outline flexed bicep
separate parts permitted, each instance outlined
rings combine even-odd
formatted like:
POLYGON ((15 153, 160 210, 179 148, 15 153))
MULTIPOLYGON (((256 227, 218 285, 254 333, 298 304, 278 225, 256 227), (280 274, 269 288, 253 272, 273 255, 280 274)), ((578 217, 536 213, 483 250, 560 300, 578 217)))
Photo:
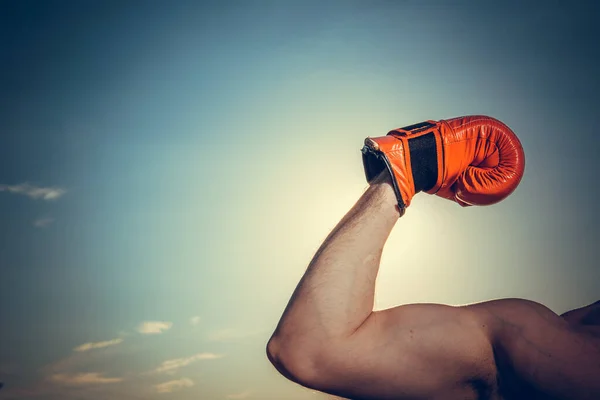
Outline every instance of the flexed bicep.
POLYGON ((342 342, 325 357, 324 380, 326 386, 319 389, 336 395, 354 399, 443 398, 455 393, 456 398, 477 399, 495 379, 495 370, 491 345, 488 339, 486 328, 479 323, 477 316, 467 308, 455 307, 433 304, 415 304, 402 306, 373 313, 357 331, 346 341, 342 342))

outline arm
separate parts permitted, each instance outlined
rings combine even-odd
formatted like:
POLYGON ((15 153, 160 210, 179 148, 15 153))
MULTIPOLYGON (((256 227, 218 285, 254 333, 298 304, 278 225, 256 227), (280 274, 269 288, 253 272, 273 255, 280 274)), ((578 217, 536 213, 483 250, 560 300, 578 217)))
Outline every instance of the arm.
POLYGON ((459 307, 430 304, 412 304, 372 313, 362 326, 351 336, 332 345, 315 360, 315 379, 300 383, 306 386, 342 397, 357 399, 389 399, 444 398, 476 399, 497 391, 508 398, 534 398, 541 395, 545 398, 588 400, 600 398, 600 341, 584 331, 575 330, 562 318, 541 304, 521 299, 503 299, 459 307))
POLYGON ((289 379, 307 387, 349 398, 395 399, 454 391, 472 391, 469 381, 480 379, 474 365, 490 363, 492 357, 490 346, 468 309, 436 305, 409 305, 373 313, 375 281, 384 244, 398 217, 394 192, 389 184, 376 180, 327 238, 313 259, 291 298, 267 347, 267 355, 279 372, 289 379))
POLYGON ((486 326, 480 323, 478 314, 469 307, 456 307, 433 304, 411 304, 372 313, 365 323, 349 338, 338 343, 323 354, 318 364, 320 379, 312 382, 316 389, 338 396, 355 399, 385 399, 448 398, 475 399, 492 389, 496 374, 493 358, 493 351, 486 326))

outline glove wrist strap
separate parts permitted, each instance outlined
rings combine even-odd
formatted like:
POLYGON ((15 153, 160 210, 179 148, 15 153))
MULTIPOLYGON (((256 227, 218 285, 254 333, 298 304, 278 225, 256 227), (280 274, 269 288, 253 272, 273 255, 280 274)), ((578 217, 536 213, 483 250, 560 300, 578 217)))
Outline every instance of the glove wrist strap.
POLYGON ((437 145, 433 131, 424 135, 408 139, 410 155, 410 161, 415 190, 415 194, 422 191, 428 191, 432 189, 437 181, 438 175, 437 145))

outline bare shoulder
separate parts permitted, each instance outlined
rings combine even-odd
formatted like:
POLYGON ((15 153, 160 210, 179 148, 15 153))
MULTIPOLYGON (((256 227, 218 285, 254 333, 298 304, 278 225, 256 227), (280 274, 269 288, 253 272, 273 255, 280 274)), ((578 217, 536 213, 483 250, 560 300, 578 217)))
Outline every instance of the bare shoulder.
POLYGON ((520 299, 501 299, 467 306, 477 314, 480 321, 486 321, 497 367, 500 389, 507 398, 526 394, 536 398, 577 399, 592 399, 600 398, 600 340, 588 330, 580 326, 569 322, 543 305, 532 301, 520 299))

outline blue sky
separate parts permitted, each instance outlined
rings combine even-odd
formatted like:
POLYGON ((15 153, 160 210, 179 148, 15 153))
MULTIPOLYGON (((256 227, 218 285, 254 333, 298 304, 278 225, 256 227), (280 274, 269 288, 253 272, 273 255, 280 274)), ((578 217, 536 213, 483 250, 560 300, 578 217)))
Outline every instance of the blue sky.
POLYGON ((291 293, 318 245, 365 189, 360 150, 363 140, 418 121, 482 113, 501 119, 517 133, 526 151, 526 172, 521 185, 511 197, 495 206, 465 209, 438 198, 420 194, 392 234, 383 257, 376 302, 379 309, 414 302, 464 304, 504 297, 520 297, 542 302, 559 313, 599 299, 597 187, 599 137, 596 119, 600 104, 599 6, 593 2, 543 2, 342 1, 308 2, 276 1, 221 2, 181 1, 64 1, 0 1, 0 266, 4 274, 0 282, 0 381, 5 382, 0 399, 315 399, 328 397, 299 387, 279 376, 266 360, 264 347, 291 293))

